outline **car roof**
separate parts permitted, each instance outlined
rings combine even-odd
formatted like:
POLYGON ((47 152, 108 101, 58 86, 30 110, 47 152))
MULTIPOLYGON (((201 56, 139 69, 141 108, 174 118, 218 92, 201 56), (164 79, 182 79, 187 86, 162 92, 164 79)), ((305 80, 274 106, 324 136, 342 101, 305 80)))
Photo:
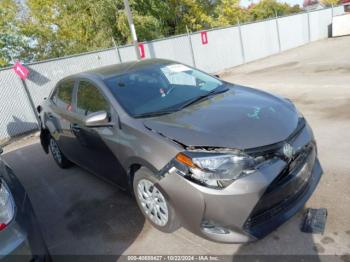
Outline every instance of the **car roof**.
POLYGON ((140 69, 151 65, 160 64, 165 64, 174 63, 174 61, 162 59, 146 59, 144 60, 127 62, 108 66, 101 67, 91 70, 86 71, 68 76, 61 80, 83 77, 86 78, 97 77, 103 79, 109 78, 109 77, 124 73, 132 69, 140 69))

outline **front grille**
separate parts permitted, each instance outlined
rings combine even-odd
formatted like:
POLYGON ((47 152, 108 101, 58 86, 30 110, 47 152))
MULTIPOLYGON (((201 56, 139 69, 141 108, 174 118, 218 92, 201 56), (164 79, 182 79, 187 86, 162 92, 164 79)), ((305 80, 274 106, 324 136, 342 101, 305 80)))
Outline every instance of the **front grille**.
POLYGON ((252 228, 269 220, 277 216, 285 211, 290 209, 293 205, 296 202, 303 196, 305 192, 307 192, 309 188, 309 184, 306 184, 298 190, 294 195, 292 195, 280 202, 276 205, 266 210, 251 216, 245 224, 245 228, 248 229, 248 228, 252 228))
POLYGON ((282 185, 286 183, 295 176, 295 174, 299 172, 315 149, 315 145, 312 141, 302 149, 296 153, 296 154, 291 161, 290 159, 288 164, 280 174, 273 182, 266 191, 265 193, 268 193, 272 191, 277 187, 282 185))
POLYGON ((244 152, 249 155, 255 157, 263 156, 267 159, 276 155, 277 151, 278 151, 282 148, 285 143, 289 143, 292 144, 294 140, 295 140, 305 127, 306 123, 304 118, 300 118, 297 125, 296 129, 290 134, 288 138, 287 138, 283 141, 273 144, 265 146, 255 148, 247 149, 244 152))
POLYGON ((310 143, 309 145, 305 146, 281 173, 271 184, 267 189, 262 197, 251 213, 250 217, 245 224, 246 230, 257 225, 265 222, 289 208, 308 190, 308 184, 311 175, 311 171, 316 159, 316 150, 314 144, 310 143))

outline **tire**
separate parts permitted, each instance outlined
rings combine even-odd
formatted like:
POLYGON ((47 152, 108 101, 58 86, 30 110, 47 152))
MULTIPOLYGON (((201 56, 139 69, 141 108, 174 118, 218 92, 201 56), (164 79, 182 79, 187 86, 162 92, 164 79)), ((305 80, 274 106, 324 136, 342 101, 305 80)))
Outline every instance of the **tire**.
MULTIPOLYGON (((134 174, 133 187, 134 195, 138 205, 140 209, 143 214, 152 225, 159 230, 166 233, 170 233, 175 231, 181 226, 177 218, 174 210, 170 202, 168 197, 164 191, 158 186, 158 180, 146 167, 142 167, 134 174), (160 215, 155 215, 152 209, 151 213, 144 202, 148 201, 145 198, 145 191, 149 192, 151 191, 146 190, 145 184, 150 183, 148 186, 152 184, 153 188, 152 192, 157 195, 158 202, 154 199, 153 206, 156 202, 160 208, 159 207, 157 214, 163 213, 162 220, 160 215), (165 224, 164 221, 165 221, 164 216, 167 212, 167 218, 165 224), (164 223, 157 222, 157 218, 164 223), (167 208, 166 213, 162 206, 167 208)), ((152 206, 152 202, 149 206, 148 207, 152 206)))
POLYGON ((56 141, 53 137, 50 137, 49 144, 49 148, 52 156, 56 163, 60 168, 65 169, 71 167, 73 164, 62 152, 59 147, 56 141))

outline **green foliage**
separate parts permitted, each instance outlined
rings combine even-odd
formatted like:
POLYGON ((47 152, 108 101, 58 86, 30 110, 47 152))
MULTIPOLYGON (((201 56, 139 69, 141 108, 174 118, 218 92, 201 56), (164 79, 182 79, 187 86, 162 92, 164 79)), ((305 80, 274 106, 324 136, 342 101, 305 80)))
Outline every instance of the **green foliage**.
MULTIPOLYGON (((23 22, 21 28, 22 33, 28 37, 35 39, 35 44, 32 50, 36 55, 36 59, 43 59, 84 52, 87 51, 111 47, 113 43, 112 38, 119 44, 124 44, 131 41, 129 28, 122 0, 79 0, 75 1, 65 0, 60 1, 50 0, 28 0, 29 13, 23 22)), ((137 11, 134 11, 133 16, 140 41, 151 40, 162 36, 161 27, 160 22, 153 16, 146 14, 141 14, 137 11)))
POLYGON ((217 21, 215 25, 220 26, 234 25, 235 24, 239 22, 245 22, 249 20, 249 14, 247 9, 243 8, 239 5, 241 1, 237 0, 221 0, 216 7, 215 12, 217 16, 217 21))
POLYGON ((320 2, 326 6, 338 5, 341 1, 339 0, 320 0, 322 1, 320 2))
MULTIPOLYGON (((133 18, 139 41, 143 41, 152 40, 163 36, 162 27, 160 21, 153 16, 149 14, 142 14, 137 10, 133 10, 133 18)), ((128 21, 124 11, 123 7, 117 11, 117 20, 115 25, 117 30, 113 37, 120 43, 124 44, 125 43, 131 43, 132 39, 131 38, 131 33, 129 27, 128 21)))
MULTIPOLYGON (((16 0, 0 0, 0 67, 8 64, 12 59, 18 57, 22 60, 39 60, 57 57, 110 47, 113 45, 113 38, 119 45, 131 42, 129 26, 124 11, 123 0, 27 0, 25 9, 21 8, 16 0)), ((132 12, 139 41, 145 41, 177 34, 186 33, 186 26, 191 32, 220 26, 235 25, 237 21, 244 22, 273 17, 277 14, 282 15, 299 12, 299 6, 292 6, 280 3, 275 0, 263 0, 256 5, 252 5, 248 8, 241 8, 239 0, 130 0, 132 12)))
POLYGON ((24 48, 24 40, 21 36, 18 31, 18 22, 16 18, 19 8, 16 3, 12 0, 1 0, 0 3, 0 67, 8 66, 11 61, 16 59, 16 58, 24 56, 28 57, 24 48))
POLYGON ((96 0, 74 1, 36 0, 27 0, 29 11, 21 26, 21 32, 26 36, 35 40, 32 50, 36 55, 36 59, 43 59, 83 52, 96 49, 110 47, 112 43, 112 37, 117 28, 110 25, 116 25, 116 9, 110 8, 115 6, 114 1, 96 0))
MULTIPOLYGON (((177 34, 186 33, 186 25, 190 31, 194 31, 211 28, 213 21, 211 13, 215 4, 212 4, 210 0, 161 0, 136 0, 131 3, 131 7, 134 13, 151 16, 155 18, 159 21, 160 31, 163 36, 167 36, 177 34)), ((138 29, 136 22, 136 29, 138 29)))
POLYGON ((249 9, 249 13, 252 21, 253 20, 258 20, 265 19, 273 17, 277 15, 280 16, 287 15, 293 13, 300 12, 301 10, 299 6, 297 5, 292 7, 286 3, 282 3, 278 2, 275 0, 261 0, 258 4, 254 5, 252 5, 249 9))
POLYGON ((212 28, 213 19, 210 15, 209 3, 208 5, 202 4, 206 1, 198 1, 198 2, 191 0, 173 0, 169 1, 171 9, 169 16, 170 25, 173 25, 175 35, 176 34, 186 33, 186 25, 190 31, 196 31, 204 29, 212 28))

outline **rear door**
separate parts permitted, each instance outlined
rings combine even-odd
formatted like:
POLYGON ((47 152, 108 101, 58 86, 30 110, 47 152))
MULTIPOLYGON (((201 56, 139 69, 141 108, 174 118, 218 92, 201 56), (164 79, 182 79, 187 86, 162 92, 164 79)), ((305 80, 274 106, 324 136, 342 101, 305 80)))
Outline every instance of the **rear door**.
POLYGON ((71 133, 70 126, 71 121, 74 114, 73 111, 73 97, 74 89, 76 81, 72 79, 62 81, 58 84, 51 97, 50 109, 46 115, 46 125, 49 130, 51 134, 58 143, 60 148, 65 155, 70 159, 72 155, 72 148, 71 144, 74 138, 71 133))
POLYGON ((107 143, 114 143, 117 135, 118 129, 113 127, 100 127, 90 128, 85 126, 84 121, 89 114, 101 111, 106 111, 110 117, 110 121, 114 120, 116 113, 113 109, 108 99, 97 85, 90 81, 85 79, 81 79, 77 87, 75 103, 75 118, 71 125, 72 132, 75 137, 75 143, 79 151, 79 156, 78 160, 79 164, 88 169, 94 173, 99 175, 124 187, 126 186, 126 178, 124 170, 118 160, 110 149, 107 143))

